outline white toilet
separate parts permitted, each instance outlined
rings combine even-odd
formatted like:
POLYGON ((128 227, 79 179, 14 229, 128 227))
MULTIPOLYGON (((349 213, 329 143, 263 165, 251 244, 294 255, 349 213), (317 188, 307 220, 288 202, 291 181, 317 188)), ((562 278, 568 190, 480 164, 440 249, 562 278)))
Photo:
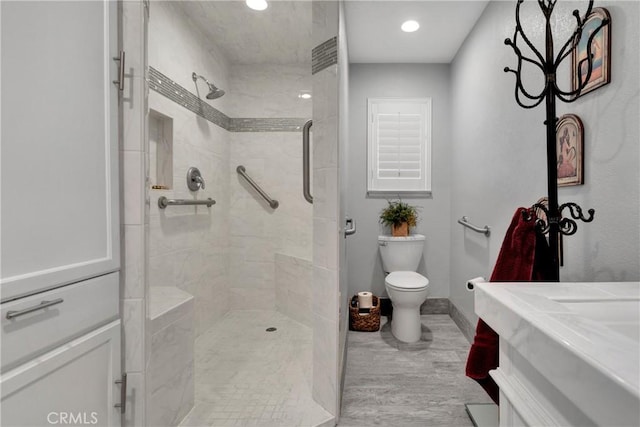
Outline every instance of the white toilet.
POLYGON ((406 237, 379 236, 378 240, 384 271, 389 273, 385 279, 385 287, 393 306, 393 313, 391 325, 391 330, 396 339, 409 343, 419 341, 421 334, 420 306, 426 299, 428 292, 429 282, 427 278, 416 272, 423 252, 425 235, 415 234, 406 237))

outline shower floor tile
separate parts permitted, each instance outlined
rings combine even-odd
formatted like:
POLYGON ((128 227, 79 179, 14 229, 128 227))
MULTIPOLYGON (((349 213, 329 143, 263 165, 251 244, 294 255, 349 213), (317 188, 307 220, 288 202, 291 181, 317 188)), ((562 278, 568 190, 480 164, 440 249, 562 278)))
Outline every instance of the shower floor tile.
POLYGON ((465 409, 464 403, 487 403, 492 402, 480 386, 464 374, 467 354, 471 345, 448 315, 422 315, 422 339, 413 345, 396 341, 384 316, 381 320, 381 330, 374 333, 348 331, 347 362, 339 427, 388 426, 432 426, 473 427, 465 409))
POLYGON ((251 426, 272 427, 315 426, 333 417, 312 400, 311 393, 312 353, 312 329, 277 312, 256 310, 228 312, 218 323, 198 337, 195 344, 195 406, 180 425, 185 426, 251 426), (269 327, 275 327, 277 331, 267 332, 269 327))

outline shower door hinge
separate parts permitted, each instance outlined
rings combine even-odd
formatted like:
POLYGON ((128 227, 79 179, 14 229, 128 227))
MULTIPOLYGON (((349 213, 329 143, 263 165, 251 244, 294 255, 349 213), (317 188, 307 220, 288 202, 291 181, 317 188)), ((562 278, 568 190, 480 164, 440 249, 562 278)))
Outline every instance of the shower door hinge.
POLYGON ((119 62, 119 65, 118 80, 114 80, 113 83, 118 87, 119 91, 123 91, 124 89, 124 85, 125 63, 125 51, 121 50, 118 57, 113 57, 113 60, 119 62))

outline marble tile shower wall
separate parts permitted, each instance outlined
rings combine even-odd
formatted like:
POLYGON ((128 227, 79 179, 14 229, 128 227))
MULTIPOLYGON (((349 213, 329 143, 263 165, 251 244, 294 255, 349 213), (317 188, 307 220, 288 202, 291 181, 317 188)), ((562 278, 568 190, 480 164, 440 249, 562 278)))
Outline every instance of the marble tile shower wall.
MULTIPOLYGON (((197 86, 192 79, 192 72, 202 75, 224 90, 228 87, 229 67, 228 62, 218 48, 210 43, 183 11, 180 2, 168 1, 152 1, 149 24, 149 47, 148 51, 149 65, 167 76, 174 82, 204 99, 207 92, 205 83, 199 80, 197 86)), ((224 96, 213 101, 206 101, 218 110, 225 111, 228 97, 224 96)))
POLYGON ((314 98, 313 113, 313 184, 312 193, 314 197, 313 222, 313 282, 312 297, 314 302, 322 302, 313 304, 313 398, 333 415, 337 417, 339 409, 338 402, 339 300, 339 252, 340 242, 343 238, 340 231, 338 195, 339 183, 338 143, 339 139, 339 80, 341 76, 337 54, 338 47, 337 43, 339 14, 338 2, 314 2, 312 7, 313 19, 313 43, 312 60, 314 73, 312 78, 314 98), (332 58, 328 59, 327 52, 332 58))
MULTIPOLYGON (((229 218, 230 247, 229 256, 229 286, 223 287, 219 280, 226 272, 221 270, 226 264, 216 257, 196 256, 193 252, 208 253, 197 246, 196 238, 191 240, 195 247, 184 246, 184 235, 177 233, 179 244, 171 243, 176 237, 157 232, 161 220, 171 214, 169 210, 160 212, 154 206, 152 213, 151 282, 153 286, 171 286, 171 282, 201 298, 196 304, 197 325, 208 325, 220 315, 208 307, 215 295, 230 294, 230 309, 272 309, 276 308, 275 267, 275 253, 293 254, 306 259, 311 259, 311 206, 302 198, 301 126, 306 117, 283 119, 298 123, 293 129, 288 125, 282 126, 282 131, 250 132, 258 120, 269 120, 272 127, 285 115, 310 115, 310 101, 298 98, 299 90, 309 90, 310 80, 307 65, 288 65, 249 67, 235 66, 230 84, 228 108, 245 116, 266 115, 262 118, 230 119, 234 121, 244 120, 251 125, 240 132, 225 132, 221 123, 210 130, 219 134, 214 140, 228 139, 230 150, 228 166, 220 162, 223 153, 215 153, 215 145, 207 145, 206 141, 198 142, 200 130, 213 124, 193 114, 193 109, 177 103, 175 97, 167 97, 166 90, 153 90, 150 95, 151 107, 174 119, 174 182, 177 187, 170 193, 170 197, 191 197, 188 191, 179 189, 190 159, 197 158, 201 172, 205 173, 201 165, 212 159, 217 163, 215 173, 229 172, 231 201, 225 213, 229 218), (281 206, 274 212, 244 180, 238 177, 235 168, 242 163, 249 174, 273 197, 279 200, 281 206), (188 124, 189 119, 203 124, 199 130, 188 124), (216 155, 210 160, 203 151, 213 150, 216 155), (192 261, 175 263, 175 259, 181 260, 186 257, 192 261), (195 283, 185 283, 185 277, 189 277, 195 283), (212 279, 213 285, 207 285, 207 279, 212 279), (185 273, 185 269, 193 269, 191 274, 185 273), (156 212, 160 214, 159 220, 154 216, 156 212)), ((208 242, 213 241, 199 230, 197 236, 208 242)), ((170 83, 176 92, 186 93, 184 88, 170 83)), ((152 190, 153 197, 168 192, 152 190)), ((214 176, 214 183, 222 183, 218 176, 214 176)), ((167 83, 167 77, 163 77, 162 87, 167 83)), ((167 221, 164 228, 172 227, 167 221)), ((204 329, 198 326, 199 333, 204 329)))
MULTIPOLYGON (((312 235, 312 206, 302 198, 302 154, 301 129, 294 132, 234 132, 230 134, 230 159, 229 166, 231 203, 230 212, 230 309, 276 309, 275 254, 280 253, 310 260, 312 235), (236 166, 243 164, 248 174, 273 198, 279 201, 279 207, 274 211, 264 201, 236 172, 236 166)), ((299 90, 311 90, 311 78, 308 64, 272 65, 261 64, 257 65, 232 65, 227 107, 230 116, 270 118, 288 117, 311 118, 311 101, 298 98, 299 90)))
POLYGON ((231 132, 298 132, 306 119, 302 118, 290 117, 278 118, 233 118, 228 116, 216 108, 212 107, 205 99, 198 96, 172 80, 161 72, 153 67, 149 67, 149 88, 154 91, 159 93, 178 104, 201 117, 231 132))
POLYGON ((151 286, 175 286, 195 296, 195 326, 197 336, 207 329, 226 312, 228 297, 228 272, 229 256, 228 251, 229 197, 228 154, 228 136, 226 131, 194 114, 155 92, 149 92, 150 107, 172 118, 174 126, 173 145, 173 190, 151 190, 150 238, 149 253, 149 281, 151 286), (191 166, 198 167, 206 183, 205 189, 198 191, 197 198, 202 199, 210 197, 218 202, 210 208, 183 206, 159 209, 156 202, 161 195, 169 198, 192 199, 194 195, 186 187, 186 171, 191 166))
POLYGON ((313 306, 312 295, 312 284, 313 266, 312 261, 278 253, 275 256, 275 275, 276 309, 279 312, 311 328, 313 324, 312 319, 313 306))
POLYGON ((250 65, 232 64, 230 68, 231 81, 227 93, 228 98, 225 112, 231 117, 264 118, 279 118, 294 117, 310 119, 312 101, 298 98, 300 91, 311 91, 311 80, 310 67, 308 63, 300 64, 260 64, 250 65))
POLYGON ((313 305, 313 319, 314 341, 313 345, 314 369, 313 385, 314 389, 314 398, 331 414, 336 415, 337 410, 338 370, 338 324, 339 244, 341 239, 337 205, 338 183, 338 118, 337 113, 338 69, 337 65, 333 65, 313 75, 313 92, 328 94, 325 99, 314 104, 313 171, 313 182, 312 193, 314 197, 313 230, 313 282, 312 299, 321 303, 313 305))
MULTIPOLYGON (((229 220, 229 177, 228 170, 229 148, 229 132, 197 115, 154 90, 149 93, 149 107, 173 119, 173 182, 170 190, 150 190, 149 260, 149 286, 175 286, 193 295, 195 300, 195 327, 197 336, 216 322, 228 310, 229 220), (157 207, 158 196, 192 199, 194 194, 186 188, 186 171, 191 166, 199 167, 207 186, 195 194, 197 198, 213 198, 218 203, 211 207, 172 207, 162 210, 157 207)), ((189 21, 176 2, 152 2, 149 25, 149 65, 191 92, 204 98, 203 88, 194 84, 191 75, 194 71, 210 79, 224 89, 228 86, 228 66, 224 58, 189 21)), ((223 110, 226 101, 224 97, 208 103, 218 109, 223 110)))
POLYGON ((148 208, 145 202, 147 195, 145 183, 145 153, 147 152, 145 118, 147 110, 147 91, 145 83, 146 55, 146 40, 147 11, 143 1, 126 1, 119 4, 121 17, 122 39, 122 48, 126 53, 127 77, 125 81, 125 95, 122 99, 121 136, 120 145, 122 222, 121 231, 122 253, 123 259, 121 265, 121 305, 122 309, 124 350, 122 371, 127 373, 128 382, 127 393, 127 410, 123 420, 124 426, 137 426, 146 425, 145 416, 145 382, 146 362, 145 357, 148 344, 145 319, 146 313, 147 275, 148 271, 145 259, 148 243, 148 208))

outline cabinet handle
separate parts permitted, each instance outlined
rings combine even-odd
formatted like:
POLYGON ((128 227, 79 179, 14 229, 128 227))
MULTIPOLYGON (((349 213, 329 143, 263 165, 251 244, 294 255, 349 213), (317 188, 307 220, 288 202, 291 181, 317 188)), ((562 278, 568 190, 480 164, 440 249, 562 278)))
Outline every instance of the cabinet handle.
POLYGON ((124 89, 125 66, 125 52, 120 50, 119 57, 114 57, 113 60, 119 62, 119 73, 118 80, 114 80, 113 83, 117 86, 118 86, 119 91, 123 91, 124 89))
POLYGON ((127 374, 123 372, 121 380, 115 380, 115 384, 117 384, 121 385, 120 397, 121 401, 120 403, 117 403, 113 406, 116 408, 120 408, 120 413, 123 414, 126 412, 126 406, 127 384, 127 374))
POLYGON ((6 319, 10 320, 23 315, 55 305, 62 303, 64 300, 61 298, 49 301, 43 301, 38 305, 21 310, 17 311, 13 310, 7 311, 6 315, 6 319))

